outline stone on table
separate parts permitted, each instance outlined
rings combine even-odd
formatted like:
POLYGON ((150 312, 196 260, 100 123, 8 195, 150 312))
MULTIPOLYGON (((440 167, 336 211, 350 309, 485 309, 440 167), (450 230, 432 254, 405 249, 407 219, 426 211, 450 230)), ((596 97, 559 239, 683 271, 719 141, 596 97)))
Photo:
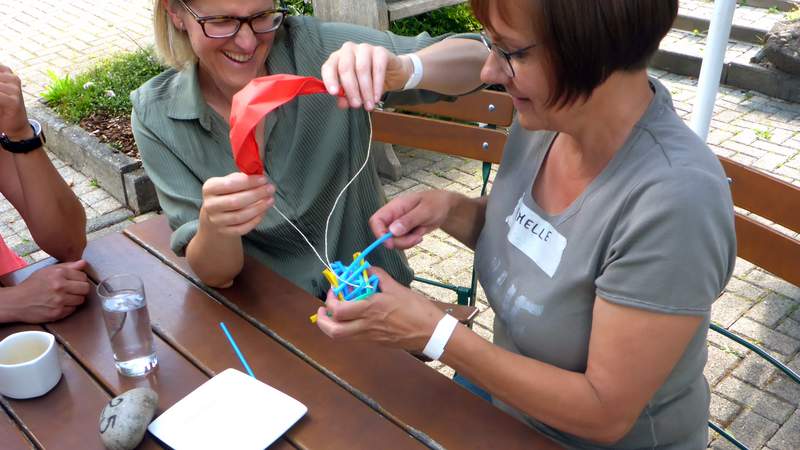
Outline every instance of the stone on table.
POLYGON ((153 418, 158 404, 158 394, 150 388, 136 388, 125 392, 110 400, 103 409, 100 416, 99 429, 101 439, 106 448, 110 450, 131 450, 137 447, 142 440, 149 424, 153 418))

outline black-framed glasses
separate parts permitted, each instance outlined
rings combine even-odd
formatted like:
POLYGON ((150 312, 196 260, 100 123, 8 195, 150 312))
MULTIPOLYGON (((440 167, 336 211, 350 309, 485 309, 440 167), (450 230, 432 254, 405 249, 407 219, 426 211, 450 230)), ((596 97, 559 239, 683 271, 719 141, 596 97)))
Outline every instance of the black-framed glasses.
POLYGON ((228 16, 224 15, 206 16, 200 16, 187 5, 184 0, 178 0, 181 5, 190 13, 201 27, 205 35, 210 38, 228 38, 236 35, 245 23, 249 25, 254 34, 263 34, 272 32, 278 29, 283 22, 288 11, 285 9, 281 8, 262 11, 249 16, 228 16))
POLYGON ((512 60, 521 58, 525 52, 537 46, 539 44, 532 44, 526 47, 510 52, 506 51, 495 44, 491 42, 490 38, 484 32, 480 32, 480 36, 483 43, 487 48, 488 51, 498 57, 499 60, 505 62, 500 64, 503 67, 505 74, 511 78, 515 78, 515 72, 513 67, 512 60))

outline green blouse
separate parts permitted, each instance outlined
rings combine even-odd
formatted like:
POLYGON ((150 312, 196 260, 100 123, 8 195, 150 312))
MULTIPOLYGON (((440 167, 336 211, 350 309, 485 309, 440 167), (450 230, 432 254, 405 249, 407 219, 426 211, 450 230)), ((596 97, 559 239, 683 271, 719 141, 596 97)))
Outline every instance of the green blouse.
MULTIPOLYGON (((184 256, 186 247, 197 231, 203 184, 209 178, 222 176, 238 171, 231 153, 228 122, 206 104, 199 87, 196 65, 180 71, 169 69, 150 80, 130 95, 133 104, 132 127, 145 169, 155 185, 160 203, 174 232, 171 241, 173 251, 184 256)), ((326 95, 310 95, 297 98, 271 113, 266 120, 264 166, 268 176, 277 189, 276 204, 303 232, 324 258, 325 221, 338 193, 354 175, 365 159, 370 130, 364 110, 338 110, 333 97, 326 95)), ((267 61, 269 74, 289 73, 321 78, 320 68, 330 54, 348 41, 381 45, 398 54, 413 52, 440 40, 424 34, 410 38, 348 24, 324 23, 310 17, 289 17, 277 33, 267 61)), ((300 235, 275 210, 270 210, 255 229, 243 237, 244 251, 314 295, 321 296, 328 287, 321 274, 323 266, 300 235)), ((370 163, 342 197, 331 219, 328 237, 331 261, 351 262, 353 252, 362 250, 375 239, 367 225, 368 218, 386 202, 374 162, 370 163)), ((413 275, 402 252, 379 247, 369 257, 371 264, 384 268, 398 281, 408 285, 413 275)), ((428 93, 419 92, 416 100, 421 102, 428 93)), ((403 95, 406 103, 411 92, 403 95)))

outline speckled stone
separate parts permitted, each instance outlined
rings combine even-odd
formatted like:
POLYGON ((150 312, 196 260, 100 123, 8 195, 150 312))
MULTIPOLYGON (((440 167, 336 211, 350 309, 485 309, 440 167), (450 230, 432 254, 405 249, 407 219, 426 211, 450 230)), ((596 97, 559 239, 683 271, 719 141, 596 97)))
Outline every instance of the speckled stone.
POLYGON ((143 438, 147 428, 155 413, 158 403, 158 394, 150 388, 136 388, 125 392, 109 401, 101 412, 99 424, 99 430, 101 439, 106 448, 110 450, 131 450, 137 447, 143 438))

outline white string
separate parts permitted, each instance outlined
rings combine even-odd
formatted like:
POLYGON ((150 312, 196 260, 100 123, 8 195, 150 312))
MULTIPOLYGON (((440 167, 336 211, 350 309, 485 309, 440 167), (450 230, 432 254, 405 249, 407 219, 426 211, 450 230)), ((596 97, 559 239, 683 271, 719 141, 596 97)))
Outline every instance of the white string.
POLYGON ((361 173, 366 166, 370 158, 372 138, 373 131, 372 126, 371 115, 367 112, 369 127, 369 138, 366 158, 357 172, 343 188, 338 195, 327 217, 324 235, 325 249, 325 259, 323 259, 317 250, 303 232, 275 205, 271 208, 275 210, 303 237, 303 238, 323 265, 327 269, 336 276, 339 281, 352 287, 360 287, 343 279, 332 269, 328 253, 328 238, 329 224, 333 213, 339 201, 344 193, 361 173))

